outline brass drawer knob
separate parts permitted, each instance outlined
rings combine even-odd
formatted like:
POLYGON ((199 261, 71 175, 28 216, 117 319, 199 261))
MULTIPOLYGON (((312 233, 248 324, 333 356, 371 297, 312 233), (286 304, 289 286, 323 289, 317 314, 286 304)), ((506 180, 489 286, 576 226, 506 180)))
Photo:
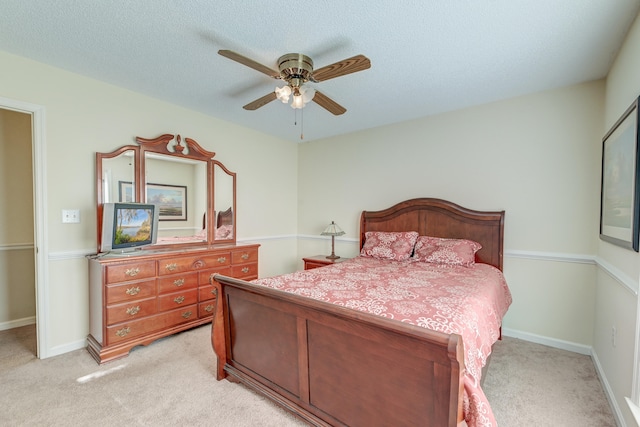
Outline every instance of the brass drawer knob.
POLYGON ((204 309, 205 311, 209 313, 213 311, 214 309, 214 305, 212 304, 207 305, 204 309))
POLYGON ((136 267, 134 268, 128 269, 125 271, 125 275, 132 277, 134 277, 138 275, 140 271, 140 269, 136 267))
POLYGON ((184 285, 185 281, 185 279, 183 278, 179 279, 177 279, 173 282, 175 286, 179 287, 184 285))
POLYGON ((128 327, 126 327, 122 329, 116 331, 115 335, 119 337, 125 337, 129 332, 130 334, 130 328, 128 327))
POLYGON ((249 254, 247 253, 243 253, 241 256, 242 259, 245 260, 249 259, 249 254))
POLYGON ((247 273, 248 273, 250 269, 247 267, 243 267, 241 271, 246 274, 247 273))
POLYGON ((183 318, 188 319, 192 314, 191 310, 186 312, 185 311, 182 315, 183 318))
POLYGON ((128 295, 133 296, 137 295, 140 291, 140 287, 136 287, 138 286, 134 287, 133 287, 126 290, 125 293, 128 295))
POLYGON ((165 269, 169 271, 174 271, 178 268, 177 263, 169 263, 171 264, 166 264, 165 269))
POLYGON ((174 299, 174 301, 175 303, 180 304, 185 300, 185 297, 183 296, 179 296, 174 299))
POLYGON ((218 260, 219 263, 225 263, 227 258, 225 257, 219 257, 218 260))
POLYGON ((140 307, 138 306, 134 306, 136 307, 130 307, 126 309, 126 313, 129 315, 133 316, 137 314, 140 310, 140 307))

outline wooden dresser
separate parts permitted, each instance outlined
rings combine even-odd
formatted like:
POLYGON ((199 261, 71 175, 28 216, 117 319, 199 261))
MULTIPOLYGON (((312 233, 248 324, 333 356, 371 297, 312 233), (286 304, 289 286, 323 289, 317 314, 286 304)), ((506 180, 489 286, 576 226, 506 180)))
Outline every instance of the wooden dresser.
POLYGON ((90 332, 87 350, 100 363, 126 356, 133 347, 148 344, 155 340, 211 321, 216 300, 210 280, 212 274, 217 273, 246 280, 258 279, 258 245, 240 245, 232 244, 201 249, 167 251, 133 256, 92 258, 89 262, 90 292, 90 332))

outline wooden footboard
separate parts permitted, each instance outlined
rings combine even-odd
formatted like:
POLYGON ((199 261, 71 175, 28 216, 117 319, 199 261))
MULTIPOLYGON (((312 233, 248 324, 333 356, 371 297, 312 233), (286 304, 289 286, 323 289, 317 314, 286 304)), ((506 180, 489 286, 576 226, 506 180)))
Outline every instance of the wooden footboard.
POLYGON ((462 378, 464 370, 462 337, 455 334, 449 335, 410 325, 216 274, 212 281, 218 295, 211 341, 218 359, 217 378, 238 380, 260 392, 313 425, 324 426, 430 426, 439 427, 464 425, 462 413, 462 378))

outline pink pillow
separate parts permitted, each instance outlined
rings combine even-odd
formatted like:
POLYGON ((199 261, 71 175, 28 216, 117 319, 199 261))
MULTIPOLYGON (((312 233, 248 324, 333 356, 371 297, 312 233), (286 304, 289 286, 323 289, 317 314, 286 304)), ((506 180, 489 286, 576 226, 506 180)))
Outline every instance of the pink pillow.
POLYGON ((365 242, 360 254, 361 256, 402 261, 409 259, 413 251, 415 243, 419 235, 418 232, 365 232, 365 242))
POLYGON ((471 240, 461 239, 449 239, 424 236, 420 236, 417 240, 414 253, 412 260, 417 261, 448 265, 459 265, 469 267, 475 263, 475 253, 483 247, 480 244, 471 240))

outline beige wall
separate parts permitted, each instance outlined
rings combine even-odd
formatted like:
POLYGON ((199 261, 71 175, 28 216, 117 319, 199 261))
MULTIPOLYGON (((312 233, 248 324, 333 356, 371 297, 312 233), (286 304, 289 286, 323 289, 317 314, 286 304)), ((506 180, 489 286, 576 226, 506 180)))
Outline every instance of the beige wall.
MULTIPOLYGON (((436 116, 301 145, 299 161, 299 234, 311 236, 319 234, 330 220, 335 220, 348 234, 336 247, 346 255, 357 253, 358 222, 361 209, 378 210, 412 197, 440 197, 477 210, 505 210, 505 272, 514 296, 514 302, 503 323, 507 332, 530 339, 544 337, 554 343, 587 352, 592 343, 595 284, 595 268, 591 256, 595 253, 599 215, 599 141, 602 127, 604 82, 598 81, 494 103, 436 116)), ((300 256, 329 251, 327 242, 306 237, 299 246, 300 256)))
POLYGON ((35 277, 33 243, 34 243, 32 160, 31 151, 31 119, 30 115, 13 111, 0 109, 0 201, 0 275, 0 330, 35 322, 35 277))
POLYGON ((88 330, 88 292, 86 255, 96 249, 95 190, 95 151, 110 151, 122 145, 135 143, 135 136, 151 138, 168 132, 195 139, 207 150, 216 152, 216 158, 237 174, 237 231, 239 240, 248 239, 261 243, 260 275, 272 275, 288 271, 296 257, 297 201, 297 145, 120 88, 106 84, 0 51, 0 97, 44 107, 46 118, 44 141, 47 195, 45 231, 48 244, 48 277, 41 279, 47 288, 46 319, 41 319, 48 331, 47 348, 40 350, 44 357, 83 347, 88 330), (62 209, 80 209, 81 224, 61 224, 62 209))
MULTIPOLYGON (((640 256, 635 252, 621 248, 599 240, 597 252, 599 258, 613 267, 619 274, 599 274, 597 283, 596 328, 594 336, 594 351, 603 370, 606 374, 607 386, 614 398, 619 411, 629 427, 636 424, 624 400, 625 397, 632 397, 637 405, 640 401, 638 384, 640 380, 638 371, 640 323, 638 319, 638 284, 640 277, 640 256), (617 329, 616 347, 612 342, 612 327, 617 329), (629 282, 629 287, 622 286, 621 281, 629 282), (630 286, 636 293, 628 290, 630 286)), ((610 71, 606 84, 605 120, 601 134, 605 133, 640 94, 640 21, 636 19, 619 54, 610 71)))

